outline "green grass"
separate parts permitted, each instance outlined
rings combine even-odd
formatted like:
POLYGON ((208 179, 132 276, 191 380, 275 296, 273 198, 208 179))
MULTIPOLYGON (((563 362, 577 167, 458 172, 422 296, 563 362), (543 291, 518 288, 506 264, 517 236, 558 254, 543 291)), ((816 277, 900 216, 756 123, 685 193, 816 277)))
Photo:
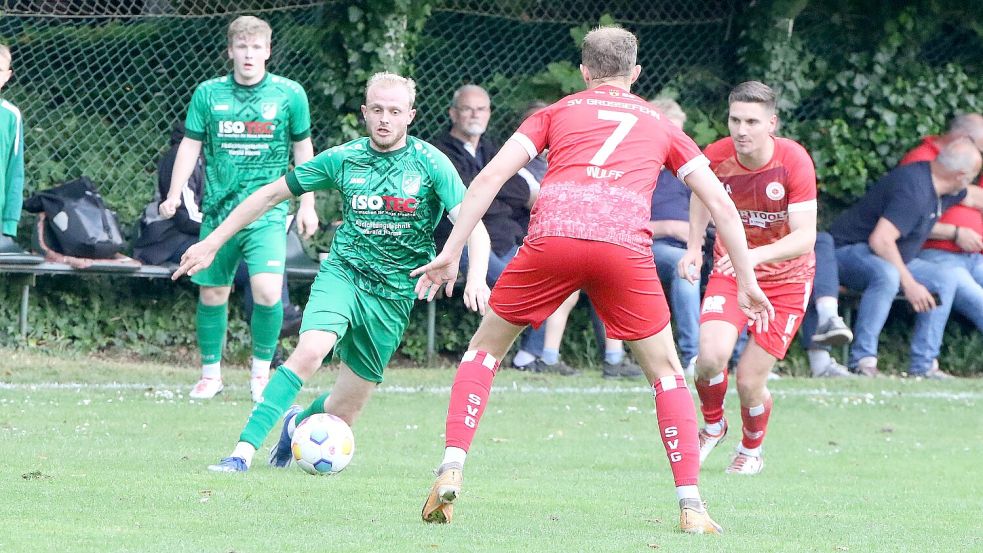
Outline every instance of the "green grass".
MULTIPOLYGON (((413 551, 442 552, 570 551, 658 551, 851 551, 983 551, 981 460, 983 456, 983 381, 930 382, 892 379, 839 382, 787 378, 772 384, 776 407, 766 443, 766 469, 756 478, 723 475, 736 432, 708 460, 700 479, 704 496, 727 535, 720 537, 685 536, 675 532, 677 512, 671 477, 658 436, 651 395, 640 383, 609 383, 593 375, 562 379, 501 371, 468 462, 464 491, 452 526, 427 526, 419 521, 419 510, 442 452, 444 415, 452 372, 447 369, 394 369, 355 427, 357 451, 350 467, 336 477, 311 477, 296 469, 276 471, 265 466, 265 447, 247 475, 210 474, 203 467, 228 453, 250 408, 244 370, 226 370, 227 391, 214 401, 193 403, 183 394, 195 376, 194 369, 84 358, 67 359, 7 350, 0 352, 0 551, 262 552, 267 551, 413 551)), ((307 403, 334 380, 330 370, 317 375, 299 400, 307 403)), ((739 421, 734 394, 727 401, 730 420, 739 421)))

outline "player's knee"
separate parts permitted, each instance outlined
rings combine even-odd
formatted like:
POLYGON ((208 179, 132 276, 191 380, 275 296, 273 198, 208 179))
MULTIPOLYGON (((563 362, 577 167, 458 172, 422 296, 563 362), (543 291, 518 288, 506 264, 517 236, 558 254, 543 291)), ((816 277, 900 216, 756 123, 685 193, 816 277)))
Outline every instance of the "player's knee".
POLYGON ((284 364, 304 381, 311 377, 320 367, 324 359, 330 351, 322 351, 320 347, 300 343, 284 364))
POLYGON ((730 357, 730 352, 726 352, 718 348, 711 347, 707 348, 701 348, 696 360, 695 367, 697 375, 701 378, 707 379, 716 376, 725 370, 730 357))
POLYGON ((199 298, 202 304, 210 306, 222 305, 227 303, 231 291, 231 287, 203 287, 200 288, 199 298))

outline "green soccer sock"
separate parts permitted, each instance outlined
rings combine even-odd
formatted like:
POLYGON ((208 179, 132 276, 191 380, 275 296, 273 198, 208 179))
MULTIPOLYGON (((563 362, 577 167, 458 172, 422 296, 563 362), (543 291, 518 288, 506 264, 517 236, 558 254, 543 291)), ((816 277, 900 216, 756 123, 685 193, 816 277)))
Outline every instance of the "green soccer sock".
POLYGON ((278 301, 275 305, 269 306, 254 304, 251 320, 252 348, 252 354, 254 358, 266 361, 273 358, 283 320, 283 309, 282 302, 278 301))
POLYGON ((295 424, 299 424, 304 420, 313 415, 323 413, 325 412, 324 405, 331 392, 326 392, 311 403, 309 407, 299 413, 295 419, 295 424))
POLYGON ((209 365, 221 362, 228 322, 227 303, 213 306, 206 305, 198 301, 196 313, 196 327, 198 342, 201 354, 202 365, 209 365))
POLYGON ((302 380, 292 371, 284 365, 277 369, 273 374, 263 393, 263 401, 255 405, 241 434, 239 440, 250 444, 258 449, 277 422, 292 403, 303 385, 302 380))

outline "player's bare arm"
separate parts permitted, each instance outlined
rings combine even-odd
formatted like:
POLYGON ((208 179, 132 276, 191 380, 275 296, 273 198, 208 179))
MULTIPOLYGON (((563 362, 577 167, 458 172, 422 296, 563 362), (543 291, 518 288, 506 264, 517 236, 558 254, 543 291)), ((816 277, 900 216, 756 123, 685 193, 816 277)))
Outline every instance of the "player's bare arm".
POLYGON ((193 275, 211 264, 217 251, 236 233, 285 200, 293 196, 287 186, 285 176, 257 190, 239 204, 219 226, 203 240, 191 246, 182 256, 181 263, 171 278, 175 280, 184 274, 193 275))
POLYGON ((509 140, 498 153, 472 181, 460 206, 460 211, 450 235, 442 250, 431 262, 412 271, 411 278, 426 273, 430 282, 441 282, 452 271, 456 277, 457 265, 462 251, 467 239, 479 222, 506 181, 527 164, 530 159, 525 149, 513 140, 509 140))
MULTIPOLYGON (((815 245, 817 212, 814 201, 809 208, 804 210, 790 211, 788 215, 789 221, 790 233, 775 242, 749 250, 749 254, 754 265, 781 261, 798 257, 812 251, 815 245)), ((733 275, 734 273, 729 255, 724 255, 715 265, 723 274, 733 275)))
POLYGON ((966 187, 967 194, 961 203, 964 205, 983 212, 983 187, 970 185, 966 187))
MULTIPOLYGON (((486 278, 491 247, 489 234, 483 223, 479 221, 470 235, 468 241, 469 261, 463 298, 465 305, 470 309, 484 315, 486 311, 490 293, 486 278)), ((451 291, 454 286, 451 282, 451 291)))
POLYGON ((690 221, 687 242, 687 251, 680 259, 677 265, 677 270, 680 276, 693 284, 700 278, 703 261, 703 255, 702 251, 706 229, 710 220, 710 213, 698 197, 691 197, 689 212, 690 221))
MULTIPOLYGON (((309 192, 300 196, 298 210, 296 216, 298 234, 304 238, 311 238, 318 228, 318 219, 315 209, 315 196, 313 192, 309 192)), ((314 157, 314 151, 311 139, 309 137, 293 143, 292 149, 294 164, 296 166, 302 165, 314 157)))
POLYGON ((180 143, 172 169, 171 181, 167 196, 159 205, 159 213, 162 218, 169 219, 175 214, 181 202, 181 191, 192 175, 201 152, 202 142, 185 136, 180 143))
POLYGON ((741 308, 760 332, 766 331, 770 321, 775 318, 774 308, 758 285, 754 272, 752 261, 749 255, 743 225, 733 202, 709 167, 699 167, 684 178, 684 182, 689 186, 710 213, 716 225, 718 239, 722 240, 731 258, 739 290, 738 299, 741 308))
POLYGON ((910 272, 901 255, 896 242, 901 235, 899 229, 888 219, 881 217, 868 239, 868 243, 875 254, 889 262, 897 269, 900 275, 901 288, 906 298, 917 312, 925 312, 937 307, 934 299, 928 289, 916 280, 910 272))

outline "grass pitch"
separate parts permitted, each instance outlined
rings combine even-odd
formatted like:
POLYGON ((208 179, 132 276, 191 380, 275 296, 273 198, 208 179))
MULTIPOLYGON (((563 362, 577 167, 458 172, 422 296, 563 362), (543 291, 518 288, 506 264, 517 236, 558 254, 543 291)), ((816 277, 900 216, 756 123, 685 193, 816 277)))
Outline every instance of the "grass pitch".
MULTIPOLYGON (((643 382, 606 382, 594 374, 562 379, 501 370, 465 470, 465 486, 452 526, 428 526, 419 521, 419 511, 442 453, 444 416, 453 372, 448 369, 393 369, 354 428, 357 446, 351 466, 335 477, 311 477, 297 469, 275 470, 265 465, 266 446, 246 475, 211 474, 204 468, 229 452, 250 408, 245 370, 226 369, 226 391, 213 401, 196 402, 185 395, 197 372, 192 368, 84 359, 68 360, 15 351, 0 351, 0 527, 0 551, 185 552, 344 551, 515 552, 538 551, 775 551, 788 552, 983 551, 983 471, 983 380, 932 382, 892 379, 845 381, 785 379, 770 384, 776 401, 765 449, 766 469, 754 478, 723 474, 739 432, 733 432, 709 458, 701 475, 701 487, 713 515, 726 531, 723 537, 685 536, 676 531, 678 513, 671 478, 658 436, 651 395, 643 382)), ((334 381, 326 369, 302 391, 299 401, 306 404, 334 381)), ((740 421, 734 393, 726 400, 730 421, 740 421)))

